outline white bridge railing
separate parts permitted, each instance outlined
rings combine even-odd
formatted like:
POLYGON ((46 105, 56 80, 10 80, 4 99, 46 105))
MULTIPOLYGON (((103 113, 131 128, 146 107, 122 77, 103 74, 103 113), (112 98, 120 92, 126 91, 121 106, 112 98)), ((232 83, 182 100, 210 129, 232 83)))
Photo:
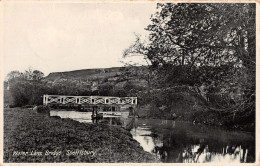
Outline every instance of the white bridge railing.
POLYGON ((44 95, 43 98, 43 103, 44 105, 53 104, 80 104, 85 105, 83 104, 90 105, 114 105, 112 104, 119 105, 137 105, 137 97, 118 97, 100 96, 73 96, 55 95, 44 95))

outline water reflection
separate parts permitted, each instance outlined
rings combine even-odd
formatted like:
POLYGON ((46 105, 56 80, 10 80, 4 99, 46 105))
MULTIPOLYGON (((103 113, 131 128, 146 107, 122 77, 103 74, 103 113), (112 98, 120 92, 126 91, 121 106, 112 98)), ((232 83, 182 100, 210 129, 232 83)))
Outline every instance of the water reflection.
POLYGON ((62 118, 68 118, 81 122, 88 123, 92 123, 91 114, 93 113, 89 112, 85 112, 71 111, 50 111, 50 116, 58 116, 62 118))
POLYGON ((254 146, 254 137, 253 135, 241 132, 236 132, 226 131, 211 127, 195 125, 188 123, 182 122, 178 122, 162 120, 150 120, 138 119, 136 123, 137 124, 135 129, 131 131, 134 138, 140 142, 143 147, 145 147, 144 143, 149 146, 154 146, 153 150, 144 148, 146 150, 160 156, 162 162, 175 163, 194 163, 217 162, 224 162, 228 163, 231 162, 233 163, 254 162, 255 151, 254 146), (143 139, 149 135, 152 139, 153 143, 146 143, 143 139), (147 134, 147 130, 151 132, 147 134))
POLYGON ((78 121, 86 123, 105 123, 105 124, 121 126, 130 131, 134 139, 138 141, 145 151, 146 151, 159 156, 162 162, 173 163, 202 163, 209 162, 234 163, 255 162, 255 144, 254 135, 248 133, 227 131, 211 127, 169 120, 147 119, 143 119, 127 118, 127 116, 115 117, 106 117, 100 120, 92 121, 90 112, 62 111, 52 111, 51 116, 59 116, 62 118, 71 118, 78 121))
POLYGON ((152 152, 160 156, 160 157, 163 162, 176 163, 196 163, 217 162, 230 162, 235 163, 246 162, 248 149, 242 149, 240 145, 240 147, 236 147, 234 152, 228 153, 224 152, 222 153, 218 153, 210 150, 208 146, 209 145, 205 145, 201 144, 203 145, 189 145, 185 147, 179 147, 174 146, 170 148, 165 146, 155 146, 152 152))

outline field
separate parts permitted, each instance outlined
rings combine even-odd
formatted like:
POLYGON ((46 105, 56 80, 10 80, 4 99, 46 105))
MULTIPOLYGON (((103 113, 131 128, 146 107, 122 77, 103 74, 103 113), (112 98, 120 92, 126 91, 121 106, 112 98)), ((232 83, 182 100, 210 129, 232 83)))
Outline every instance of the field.
POLYGON ((63 162, 89 162, 93 163, 100 162, 157 162, 158 160, 156 156, 144 151, 137 141, 134 140, 129 132, 121 128, 98 124, 83 124, 70 119, 61 119, 57 117, 51 117, 45 114, 40 114, 32 110, 17 108, 8 109, 4 109, 4 163, 13 162, 63 162))

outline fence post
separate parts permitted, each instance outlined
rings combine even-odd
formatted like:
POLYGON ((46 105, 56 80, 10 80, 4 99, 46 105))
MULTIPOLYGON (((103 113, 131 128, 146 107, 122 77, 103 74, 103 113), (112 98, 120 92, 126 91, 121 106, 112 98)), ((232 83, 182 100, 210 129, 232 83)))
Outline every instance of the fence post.
POLYGON ((75 98, 75 104, 78 104, 78 96, 73 97, 75 98))
POLYGON ((43 105, 47 105, 48 103, 48 95, 44 95, 43 98, 43 105))
POLYGON ((45 100, 45 95, 43 95, 43 105, 46 105, 45 100))
POLYGON ((94 96, 90 96, 90 101, 91 99, 90 104, 94 104, 93 97, 94 96))
POLYGON ((81 104, 81 98, 83 97, 79 96, 78 99, 78 104, 81 104))

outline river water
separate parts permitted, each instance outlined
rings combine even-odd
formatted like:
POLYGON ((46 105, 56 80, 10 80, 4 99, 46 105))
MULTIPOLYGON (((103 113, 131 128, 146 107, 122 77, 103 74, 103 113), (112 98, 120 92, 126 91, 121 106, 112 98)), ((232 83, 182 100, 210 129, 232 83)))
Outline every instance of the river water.
POLYGON ((119 116, 115 116, 105 115, 103 119, 99 120, 91 120, 91 112, 64 111, 58 110, 52 110, 50 114, 52 116, 58 116, 62 118, 70 118, 83 123, 104 123, 110 125, 115 125, 123 127, 130 131, 134 139, 138 141, 145 151, 149 152, 160 157, 162 162, 171 163, 203 163, 207 162, 218 163, 250 163, 255 162, 255 136, 251 133, 233 131, 229 131, 213 127, 201 125, 197 125, 190 123, 171 120, 149 119, 128 118, 128 113, 126 112, 119 116))

